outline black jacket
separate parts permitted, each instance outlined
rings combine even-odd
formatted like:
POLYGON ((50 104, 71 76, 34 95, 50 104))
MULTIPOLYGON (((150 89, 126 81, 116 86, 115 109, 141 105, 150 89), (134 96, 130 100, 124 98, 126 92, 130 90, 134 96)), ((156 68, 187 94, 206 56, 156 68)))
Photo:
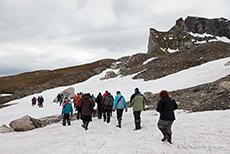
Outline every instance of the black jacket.
POLYGON ((100 107, 103 99, 103 96, 102 95, 98 95, 96 99, 95 100, 96 104, 97 103, 100 107))
POLYGON ((174 110, 178 108, 178 106, 175 101, 176 100, 174 100, 169 97, 164 97, 166 98, 162 98, 158 103, 158 107, 157 105, 156 111, 160 112, 160 119, 163 120, 169 121, 171 120, 175 120, 174 110))

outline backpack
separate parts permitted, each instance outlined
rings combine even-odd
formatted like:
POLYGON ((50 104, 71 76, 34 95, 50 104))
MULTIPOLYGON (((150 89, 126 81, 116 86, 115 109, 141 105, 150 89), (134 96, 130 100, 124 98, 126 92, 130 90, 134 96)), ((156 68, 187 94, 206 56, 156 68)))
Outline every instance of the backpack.
POLYGON ((112 96, 107 96, 105 99, 105 105, 108 106, 112 106, 113 105, 113 101, 112 96))

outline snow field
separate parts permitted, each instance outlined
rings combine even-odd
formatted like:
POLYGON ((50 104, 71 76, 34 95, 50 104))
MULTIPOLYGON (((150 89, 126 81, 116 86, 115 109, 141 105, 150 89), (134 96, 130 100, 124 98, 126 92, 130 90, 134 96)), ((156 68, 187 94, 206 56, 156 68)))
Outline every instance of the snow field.
MULTIPOLYGON (((180 110, 176 111, 176 119, 172 127, 173 133, 173 145, 161 141, 162 136, 157 127, 157 122, 160 115, 155 111, 143 111, 141 116, 143 128, 139 131, 133 131, 134 126, 132 110, 130 107, 128 111, 123 113, 122 128, 120 129, 115 126, 117 123, 115 111, 110 123, 108 124, 96 118, 90 123, 88 132, 81 127, 82 122, 79 120, 72 121, 72 125, 64 127, 59 123, 50 125, 45 127, 25 132, 16 132, 0 134, 0 153, 21 154, 32 154, 50 153, 48 154, 79 153, 87 154, 94 153, 107 153, 111 154, 126 153, 130 154, 137 153, 151 154, 170 153, 229 153, 230 149, 228 145, 230 142, 230 123, 229 125, 230 110, 220 111, 211 111, 192 113, 184 112, 180 110)), ((0 125, 4 124, 8 125, 12 120, 20 118, 27 114, 35 118, 39 118, 54 115, 59 115, 61 112, 61 107, 57 104, 52 102, 59 92, 69 87, 74 87, 76 92, 89 92, 97 96, 99 91, 103 93, 108 89, 115 97, 115 91, 120 90, 127 102, 137 86, 142 93, 148 91, 157 93, 164 89, 170 91, 180 89, 187 88, 205 83, 211 82, 230 74, 230 67, 223 65, 230 60, 230 57, 228 57, 185 70, 179 72, 159 79, 146 82, 142 80, 132 80, 132 76, 122 77, 119 76, 115 78, 103 81, 99 80, 104 75, 107 70, 100 74, 93 77, 82 83, 76 84, 71 86, 61 87, 44 91, 42 93, 29 96, 8 103, 13 105, 0 109, 0 125), (44 104, 44 108, 32 107, 31 102, 32 96, 43 96, 45 100, 44 104)))

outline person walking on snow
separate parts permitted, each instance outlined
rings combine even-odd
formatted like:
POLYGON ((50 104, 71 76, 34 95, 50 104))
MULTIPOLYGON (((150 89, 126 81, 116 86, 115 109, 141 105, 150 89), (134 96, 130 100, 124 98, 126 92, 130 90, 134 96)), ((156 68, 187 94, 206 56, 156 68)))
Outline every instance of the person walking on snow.
POLYGON ((106 97, 108 94, 109 93, 107 89, 103 95, 103 97, 106 97))
POLYGON ((120 91, 117 91, 117 96, 115 98, 113 109, 114 111, 116 108, 117 112, 117 117, 118 123, 117 127, 121 128, 121 124, 123 112, 124 108, 125 108, 126 113, 127 111, 127 104, 125 98, 122 96, 120 91))
POLYGON ((32 101, 32 106, 36 105, 36 100, 37 102, 36 97, 33 97, 31 101, 32 101))
POLYGON ((39 96, 38 99, 38 104, 39 108, 42 107, 43 107, 44 98, 41 96, 39 96))
POLYGON ((172 99, 170 98, 168 92, 166 90, 162 90, 159 94, 160 101, 159 101, 157 106, 156 111, 160 113, 160 117, 157 126, 158 124, 158 127, 162 133, 164 137, 163 136, 162 141, 166 141, 167 140, 171 145, 172 143, 172 132, 171 128, 172 124, 175 119, 174 109, 175 111, 178 107, 177 103, 172 99))
POLYGON ((66 120, 69 126, 70 124, 71 126, 71 123, 69 118, 70 112, 72 116, 73 114, 73 110, 72 105, 71 105, 69 100, 66 100, 66 102, 63 106, 62 110, 63 122, 63 126, 66 126, 66 120))
POLYGON ((106 97, 103 98, 102 102, 102 106, 103 114, 104 122, 107 121, 107 123, 110 123, 110 118, 113 106, 114 99, 112 95, 109 93, 108 93, 106 97))
POLYGON ((135 124, 135 129, 133 130, 140 130, 141 128, 141 119, 140 114, 141 116, 141 111, 143 111, 145 107, 146 103, 147 102, 145 98, 140 92, 138 88, 135 88, 135 93, 131 96, 130 101, 131 106, 133 106, 133 112, 135 124))
POLYGON ((80 93, 77 93, 77 94, 74 99, 75 112, 76 110, 77 112, 77 104, 81 97, 80 93))
POLYGON ((103 97, 101 93, 99 91, 99 93, 96 99, 95 100, 96 104, 97 102, 98 115, 98 119, 101 119, 102 115, 102 103, 103 97))
POLYGON ((80 104, 81 102, 82 110, 82 117, 81 117, 83 122, 82 127, 86 129, 84 130, 88 130, 88 126, 90 121, 92 121, 92 111, 95 105, 95 103, 91 97, 89 93, 83 95, 80 104))

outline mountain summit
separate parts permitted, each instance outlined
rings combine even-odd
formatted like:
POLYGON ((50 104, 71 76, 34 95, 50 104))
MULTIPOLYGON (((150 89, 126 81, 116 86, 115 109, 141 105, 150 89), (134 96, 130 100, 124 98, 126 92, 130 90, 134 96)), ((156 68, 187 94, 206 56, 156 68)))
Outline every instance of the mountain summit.
POLYGON ((230 42, 230 22, 228 19, 222 18, 209 19, 205 18, 197 17, 189 17, 189 16, 184 20, 180 17, 176 22, 176 23, 169 31, 165 32, 160 32, 153 28, 150 28, 150 31, 148 47, 148 53, 152 53, 161 54, 169 53, 177 51, 186 50, 190 49, 198 45, 203 43, 216 41, 220 41, 228 43, 230 42))

